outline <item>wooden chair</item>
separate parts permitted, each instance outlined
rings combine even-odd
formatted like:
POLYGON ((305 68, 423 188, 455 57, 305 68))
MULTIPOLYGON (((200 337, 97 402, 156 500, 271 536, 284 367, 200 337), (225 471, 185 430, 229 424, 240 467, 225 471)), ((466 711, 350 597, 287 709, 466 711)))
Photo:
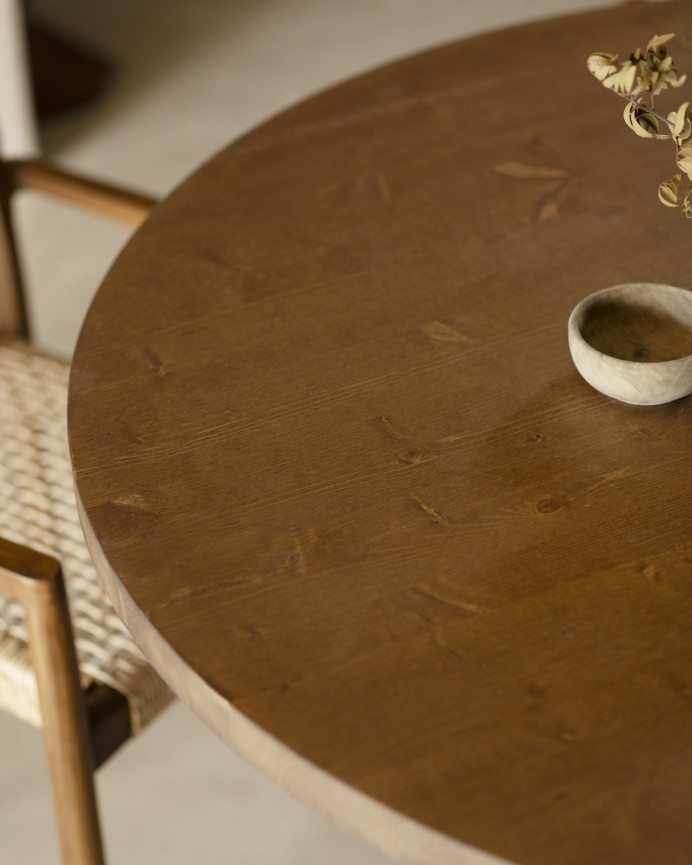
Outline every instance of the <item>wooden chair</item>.
POLYGON ((102 865, 104 860, 92 771, 151 720, 173 699, 171 693, 146 662, 113 611, 98 580, 84 543, 75 505, 66 435, 67 364, 32 350, 9 199, 20 188, 33 188, 138 225, 154 203, 145 197, 71 175, 40 161, 0 162, 0 708, 42 729, 65 865, 102 865))

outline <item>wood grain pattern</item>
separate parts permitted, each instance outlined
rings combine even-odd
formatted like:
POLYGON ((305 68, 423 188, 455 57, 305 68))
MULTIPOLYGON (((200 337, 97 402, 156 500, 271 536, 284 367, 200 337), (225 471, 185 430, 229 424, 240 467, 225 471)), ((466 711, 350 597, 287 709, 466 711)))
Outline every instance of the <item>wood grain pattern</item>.
POLYGON ((82 333, 73 365, 69 417, 76 480, 91 549, 121 615, 163 676, 220 735, 297 795, 398 858, 421 863, 513 862, 522 865, 688 865, 692 848, 692 662, 690 400, 645 409, 614 402, 592 390, 573 368, 567 345, 566 320, 577 301, 600 286, 645 279, 691 288, 688 224, 657 205, 655 190, 667 163, 626 129, 611 101, 585 71, 585 57, 600 47, 627 53, 655 33, 678 32, 678 68, 692 69, 692 6, 687 2, 637 4, 506 31, 447 46, 387 67, 297 106, 225 150, 182 185, 137 233, 98 293, 82 333))

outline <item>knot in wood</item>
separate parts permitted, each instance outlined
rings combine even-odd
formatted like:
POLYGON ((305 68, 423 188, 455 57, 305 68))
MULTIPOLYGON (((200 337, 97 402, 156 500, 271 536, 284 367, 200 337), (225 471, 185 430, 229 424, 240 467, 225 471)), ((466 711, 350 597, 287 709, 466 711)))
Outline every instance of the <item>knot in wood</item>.
POLYGON ((413 446, 398 453, 397 458, 402 462, 409 464, 419 464, 423 458, 423 453, 420 448, 413 446))
POLYGON ((562 503, 558 500, 549 496, 539 501, 536 506, 538 513, 543 514, 547 514, 554 513, 562 507, 562 503))

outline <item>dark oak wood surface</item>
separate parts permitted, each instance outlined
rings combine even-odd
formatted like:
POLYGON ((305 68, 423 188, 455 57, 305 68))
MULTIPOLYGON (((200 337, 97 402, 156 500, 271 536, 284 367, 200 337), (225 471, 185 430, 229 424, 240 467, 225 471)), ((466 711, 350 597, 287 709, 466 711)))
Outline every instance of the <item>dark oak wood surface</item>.
POLYGON ((91 547, 118 610, 162 674, 217 732, 293 792, 394 855, 428 863, 509 861, 521 865, 688 865, 692 860, 692 472, 689 398, 656 408, 624 405, 592 391, 571 365, 565 332, 570 309, 586 294, 610 284, 646 280, 692 288, 691 223, 657 203, 656 186, 673 172, 672 147, 636 138, 622 123, 620 102, 588 76, 584 60, 593 49, 628 53, 656 33, 677 32, 672 51, 681 70, 692 72, 692 3, 628 4, 448 45, 371 73, 293 108, 217 155, 158 207, 127 248, 97 294, 80 338, 72 374, 69 419, 77 486, 91 547))

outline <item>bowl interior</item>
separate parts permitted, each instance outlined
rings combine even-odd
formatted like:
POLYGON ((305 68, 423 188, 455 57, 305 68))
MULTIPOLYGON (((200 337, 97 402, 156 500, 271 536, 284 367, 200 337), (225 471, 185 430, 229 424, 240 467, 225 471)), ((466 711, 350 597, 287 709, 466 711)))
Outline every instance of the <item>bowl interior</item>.
POLYGON ((692 354, 692 293, 664 286, 620 286, 618 291, 599 292, 583 310, 580 319, 579 328, 582 338, 600 353, 624 360, 649 363, 675 360, 692 354))

